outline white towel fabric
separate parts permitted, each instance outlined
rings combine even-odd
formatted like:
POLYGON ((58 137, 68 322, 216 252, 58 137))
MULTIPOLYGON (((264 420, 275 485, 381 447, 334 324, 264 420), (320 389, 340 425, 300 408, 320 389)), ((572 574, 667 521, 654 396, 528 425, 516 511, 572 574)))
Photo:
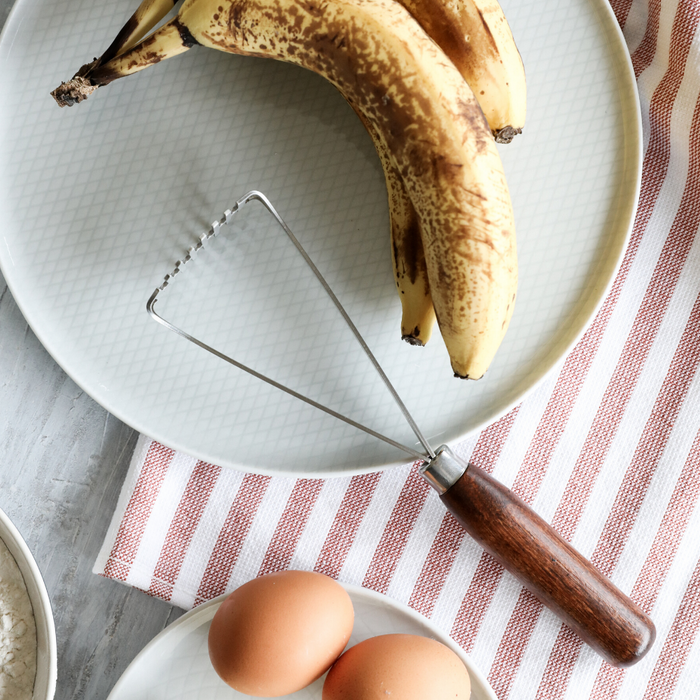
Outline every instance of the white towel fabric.
POLYGON ((221 469, 174 452, 142 436, 140 440, 95 571, 188 609, 263 573, 288 568, 311 569, 379 591, 420 611, 453 636, 486 675, 500 700, 610 699, 651 700, 700 697, 700 510, 697 506, 700 489, 700 297, 700 76, 700 5, 693 0, 614 0, 612 5, 625 34, 637 76, 643 116, 645 149, 641 198, 631 243, 613 288, 589 330, 560 367, 515 409, 458 450, 522 497, 649 614, 657 625, 657 641, 645 659, 626 671, 605 664, 462 532, 412 465, 378 474, 327 480, 264 477, 221 469))

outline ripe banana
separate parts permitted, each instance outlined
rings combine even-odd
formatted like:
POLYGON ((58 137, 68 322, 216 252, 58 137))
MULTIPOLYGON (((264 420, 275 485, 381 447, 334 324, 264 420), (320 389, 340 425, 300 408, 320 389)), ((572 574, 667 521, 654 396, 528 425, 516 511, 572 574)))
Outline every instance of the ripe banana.
MULTIPOLYGON (((384 167, 391 217, 391 253, 393 273, 402 306, 401 333, 402 339, 413 345, 424 346, 430 338, 436 318, 429 283, 426 259, 424 253, 419 220, 399 175, 395 168, 390 167, 390 161, 384 167)), ((382 159, 388 159, 388 154, 382 154, 382 159)))
MULTIPOLYGON (((446 0, 399 0, 459 69, 476 96, 497 142, 506 143, 522 130, 525 117, 526 84, 522 62, 505 17, 497 0, 463 0, 457 2, 446 0)), ((372 137, 385 173, 390 221, 391 258, 394 278, 402 307, 401 338, 414 345, 425 345, 430 338, 435 317, 417 216, 399 175, 392 166, 389 154, 384 151, 370 124, 357 112, 372 137)), ((110 46, 98 60, 102 64, 131 48, 171 10, 177 0, 143 0, 141 5, 127 22, 110 46)))
POLYGON ((112 43, 100 58, 102 64, 133 47, 137 43, 159 22, 174 8, 179 0, 144 0, 118 34, 112 43))
POLYGON ((506 181, 491 132, 474 95, 452 63, 402 6, 390 0, 186 0, 176 17, 133 48, 100 65, 82 72, 80 85, 53 91, 57 101, 75 102, 72 90, 93 89, 184 51, 196 44, 238 54, 269 57, 298 64, 327 78, 366 119, 404 185, 419 219, 431 293, 438 321, 456 376, 478 378, 486 371, 504 335, 512 312, 517 282, 517 269, 514 224, 506 181))
POLYGON ((472 89, 482 109, 497 142, 507 143, 523 130, 526 114, 526 81, 523 63, 504 13, 497 0, 399 0, 452 61, 472 89))
POLYGON ((352 105, 372 139, 384 172, 389 205, 392 263, 394 277, 402 307, 401 331, 402 339, 410 344, 424 346, 430 338, 435 321, 435 313, 432 301, 418 217, 398 171, 392 162, 389 154, 373 126, 358 108, 352 105))
MULTIPOLYGON (((497 0, 397 0, 405 7, 452 61, 472 89, 498 143, 508 143, 523 129, 526 113, 526 79, 522 61, 505 16, 497 0)), ((434 317, 422 245, 417 228, 417 218, 400 181, 396 182, 387 167, 388 154, 382 154, 375 138, 375 142, 385 171, 391 221, 391 245, 394 276, 402 304, 402 338, 413 344, 424 345, 429 339, 434 317)))
MULTIPOLYGON (((426 265, 420 237, 418 218, 399 175, 391 163, 389 154, 385 152, 371 126, 359 111, 355 110, 371 136, 383 167, 387 189, 390 220, 390 233, 393 273, 402 307, 401 331, 402 339, 414 345, 425 345, 430 338, 435 320, 435 315, 430 294, 426 265)), ((108 49, 96 60, 82 68, 92 70, 128 50, 160 22, 174 6, 173 0, 145 0, 126 23, 108 49)), ((81 97, 77 94, 72 101, 80 101, 81 97)))

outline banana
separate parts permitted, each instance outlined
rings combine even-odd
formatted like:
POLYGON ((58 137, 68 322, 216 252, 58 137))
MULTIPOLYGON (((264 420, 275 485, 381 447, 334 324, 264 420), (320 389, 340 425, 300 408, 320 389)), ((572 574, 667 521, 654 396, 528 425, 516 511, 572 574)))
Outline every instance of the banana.
POLYGON ((78 103, 87 98, 94 90, 96 86, 92 85, 85 77, 105 63, 128 50, 138 43, 152 28, 172 10, 179 0, 142 0, 141 4, 125 24, 110 45, 101 56, 84 65, 71 80, 64 83, 60 86, 61 99, 56 98, 56 91, 51 92, 61 107, 78 103))
POLYGON ((402 339, 410 344, 424 346, 430 338, 435 321, 435 315, 430 291, 418 217, 399 174, 374 127, 357 107, 351 104, 373 141, 383 169, 387 191, 390 222, 392 265, 394 277, 402 307, 401 331, 402 339))
MULTIPOLYGON (((371 126, 359 111, 355 110, 371 136, 383 167, 387 187, 393 272, 402 308, 401 331, 402 339, 413 345, 425 346, 431 336, 435 318, 429 287, 425 260, 420 236, 418 219, 398 173, 392 165, 388 154, 384 151, 371 126)), ((172 9, 178 0, 144 0, 120 31, 114 41, 100 57, 80 70, 94 71, 97 67, 130 49, 172 9)), ((87 86, 85 95, 73 90, 73 98, 58 103, 62 106, 78 102, 85 98, 92 90, 87 86)), ((70 84, 79 85, 79 73, 70 84)))
MULTIPOLYGON (((506 143, 522 130, 525 118, 526 85, 523 65, 505 17, 497 0, 462 0, 458 2, 447 0, 399 0, 456 65, 475 94, 497 142, 506 143)), ((435 318, 417 216, 399 176, 368 122, 357 112, 372 137, 385 173, 390 219, 391 256, 394 278, 402 307, 401 338, 414 345, 425 345, 430 338, 435 318)), ((177 0, 143 0, 141 5, 127 22, 110 46, 98 60, 102 64, 131 48, 172 9, 177 0)))
POLYGON ((127 22, 109 47, 99 59, 102 64, 114 57, 128 50, 141 40, 144 36, 174 8, 179 0, 144 0, 127 22))
MULTIPOLYGON (((182 52, 196 44, 236 54, 267 57, 298 64, 325 77, 363 114, 404 185, 419 219, 429 283, 439 327, 448 350, 455 375, 477 379, 486 371, 505 333, 512 311, 518 281, 514 224, 506 180, 491 131, 472 92, 452 63, 405 9, 393 0, 186 0, 176 17, 131 49, 82 75, 83 82, 90 90, 182 52)), ((63 84, 53 93, 60 104, 65 91, 63 84)))
MULTIPOLYGON (((523 63, 505 16, 497 0, 397 0, 409 11, 428 34, 454 63, 476 96, 497 142, 506 144, 523 131, 526 113, 526 81, 523 63)), ((428 341, 434 318, 434 313, 426 275, 424 255, 415 225, 415 213, 407 210, 412 206, 396 193, 403 186, 400 182, 393 185, 385 163, 386 157, 379 153, 385 169, 391 219, 391 242, 393 270, 402 305, 402 338, 413 344, 423 345, 428 341)))
POLYGON ((381 147, 377 147, 380 157, 388 161, 384 166, 389 202, 391 230, 391 255, 394 278, 402 305, 401 334, 403 340, 413 345, 424 346, 430 338, 436 318, 431 295, 426 262, 418 217, 397 171, 391 164, 386 153, 381 153, 381 147))
POLYGON ((526 115, 526 81, 523 63, 504 13, 497 0, 399 0, 452 61, 472 89, 482 109, 497 142, 508 143, 518 134, 522 132, 526 115))
MULTIPOLYGON (((526 113, 526 81, 523 63, 505 16, 497 0, 397 0, 405 7, 452 61, 472 89, 498 143, 508 143, 523 130, 526 113)), ((434 317, 424 256, 417 228, 416 216, 402 186, 390 172, 387 154, 380 153, 380 147, 374 138, 385 172, 391 221, 391 247, 394 276, 402 306, 402 338, 415 345, 424 345, 429 339, 434 317)))

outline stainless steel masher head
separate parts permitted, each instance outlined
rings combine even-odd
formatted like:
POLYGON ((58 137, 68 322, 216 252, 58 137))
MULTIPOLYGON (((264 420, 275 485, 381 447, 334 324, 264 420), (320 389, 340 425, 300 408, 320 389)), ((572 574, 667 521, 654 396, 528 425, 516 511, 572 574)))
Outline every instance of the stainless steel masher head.
POLYGON ((446 445, 433 448, 422 433, 401 398, 341 303, 299 241, 266 196, 258 191, 251 191, 242 197, 204 232, 149 297, 146 307, 151 317, 166 328, 211 354, 294 397, 401 450, 419 463, 419 472, 438 493, 441 500, 474 539, 519 580, 544 604, 556 613, 587 643, 613 665, 629 666, 641 659, 651 646, 655 637, 655 628, 647 614, 599 572, 516 495, 475 465, 466 463, 446 445), (176 279, 186 265, 191 265, 208 241, 219 234, 243 207, 254 200, 262 203, 285 233, 331 299, 384 383, 423 448, 423 452, 402 444, 286 386, 221 352, 159 315, 154 309, 159 297, 176 279))

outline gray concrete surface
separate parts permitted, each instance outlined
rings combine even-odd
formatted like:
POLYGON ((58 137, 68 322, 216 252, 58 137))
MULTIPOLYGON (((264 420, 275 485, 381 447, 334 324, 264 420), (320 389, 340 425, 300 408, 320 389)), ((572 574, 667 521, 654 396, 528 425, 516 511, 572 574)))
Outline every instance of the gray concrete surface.
MULTIPOLYGON (((136 433, 105 411, 70 380, 37 340, 20 312, 4 280, 0 274, 0 507, 7 513, 24 536, 42 572, 53 604, 58 646, 58 680, 55 700, 82 699, 103 700, 134 656, 164 627, 181 615, 182 611, 137 591, 92 574, 91 569, 105 535, 137 437, 136 433)), ((0 0, 0 24, 5 22, 14 0, 0 0)))

